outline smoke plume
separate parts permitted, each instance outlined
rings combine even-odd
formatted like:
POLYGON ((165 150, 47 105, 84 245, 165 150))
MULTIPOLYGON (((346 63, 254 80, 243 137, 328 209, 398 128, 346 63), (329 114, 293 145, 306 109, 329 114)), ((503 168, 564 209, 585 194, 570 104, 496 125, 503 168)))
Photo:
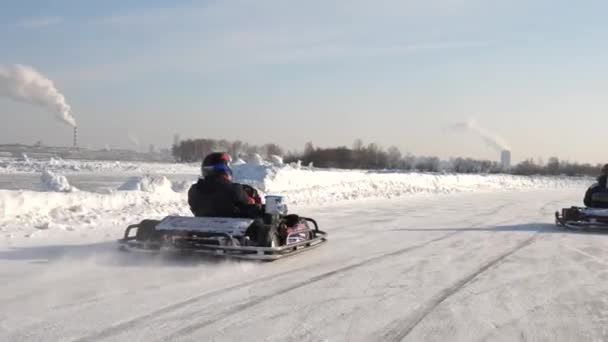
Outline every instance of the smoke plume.
POLYGON ((76 122, 70 111, 70 107, 66 102, 64 96, 57 90, 52 81, 43 76, 31 66, 17 64, 12 66, 4 66, 0 65, 0 97, 6 97, 22 103, 26 103, 43 107, 54 113, 62 122, 74 127, 76 126, 76 122))
POLYGON ((500 152, 504 150, 511 150, 508 144, 504 139, 478 125, 474 119, 469 119, 468 121, 451 125, 450 128, 456 130, 462 130, 472 132, 478 136, 489 146, 500 152))

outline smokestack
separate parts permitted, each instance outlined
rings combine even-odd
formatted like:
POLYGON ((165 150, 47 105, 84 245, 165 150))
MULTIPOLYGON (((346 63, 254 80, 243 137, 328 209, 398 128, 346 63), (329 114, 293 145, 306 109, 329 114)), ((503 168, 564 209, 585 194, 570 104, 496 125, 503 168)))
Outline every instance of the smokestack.
POLYGON ((77 126, 74 126, 73 131, 73 147, 76 148, 78 147, 78 135, 77 126))
POLYGON ((502 151, 501 152, 501 164, 503 169, 505 170, 510 169, 511 165, 511 152, 508 150, 504 150, 502 151))

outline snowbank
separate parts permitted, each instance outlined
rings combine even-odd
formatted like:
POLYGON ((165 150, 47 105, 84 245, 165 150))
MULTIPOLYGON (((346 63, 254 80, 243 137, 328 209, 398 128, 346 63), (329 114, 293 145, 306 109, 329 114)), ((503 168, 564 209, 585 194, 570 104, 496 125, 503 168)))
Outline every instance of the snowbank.
POLYGON ((147 163, 141 162, 107 161, 67 160, 55 158, 45 159, 36 159, 30 158, 25 155, 21 158, 0 158, 0 174, 25 174, 40 173, 45 170, 66 175, 72 174, 91 173, 150 174, 154 173, 159 174, 196 174, 200 173, 200 163, 187 164, 167 163, 147 163))
POLYGON ((65 176, 56 174, 50 171, 44 170, 41 174, 41 182, 43 189, 47 191, 68 192, 76 191, 77 189, 69 184, 69 183, 65 176))
POLYGON ((265 163, 265 162, 261 156, 259 154, 255 153, 248 156, 247 161, 248 164, 259 165, 264 165, 265 163))
POLYGON ((279 156, 275 155, 271 155, 271 163, 275 166, 283 166, 284 164, 283 158, 279 156))
POLYGON ((268 187, 270 182, 276 177, 276 173, 283 170, 282 169, 276 168, 268 164, 258 163, 247 163, 233 166, 233 175, 236 182, 248 184, 264 191, 268 187))
MULTIPOLYGON (((459 192, 545 189, 587 186, 590 180, 585 178, 565 178, 534 176, 534 177, 506 175, 452 174, 374 172, 370 171, 302 169, 287 166, 282 168, 266 167, 266 174, 263 180, 258 179, 254 184, 265 192, 280 193, 284 194, 290 203, 299 204, 307 204, 369 198, 389 198, 400 196, 424 193, 431 194, 441 194, 459 192)), ((258 168, 255 176, 261 176, 264 172, 258 168)), ((242 179, 246 184, 250 179, 242 179)))
MULTIPOLYGON (((375 198, 387 198, 420 194, 441 194, 459 192, 568 188, 581 188, 581 193, 592 180, 581 178, 528 177, 504 175, 475 175, 404 173, 304 169, 296 165, 275 166, 269 162, 234 165, 235 181, 253 185, 265 193, 279 193, 285 195, 290 206, 308 204, 318 205, 340 201, 375 198)), ((196 181, 196 176, 189 182, 173 183, 164 176, 149 175, 130 178, 116 190, 106 194, 81 191, 74 191, 65 178, 47 171, 43 174, 44 182, 53 192, 20 191, 0 190, 0 230, 13 232, 23 230, 47 230, 60 229, 67 230, 114 226, 122 227, 145 218, 160 218, 170 214, 191 215, 187 201, 187 191, 191 183, 196 181)))
POLYGON ((236 159, 232 161, 234 162, 231 164, 236 165, 241 165, 246 163, 243 159, 239 158, 236 158, 236 159))
POLYGON ((138 189, 114 191, 108 194, 93 193, 84 191, 68 192, 49 192, 0 190, 0 231, 6 231, 11 235, 24 233, 27 237, 33 230, 50 230, 54 228, 64 230, 72 230, 95 229, 100 227, 116 226, 125 227, 144 218, 158 218, 171 214, 190 215, 185 192, 176 192, 172 190, 172 184, 168 181, 155 182, 142 179, 139 183, 131 181, 126 183, 138 189))
POLYGON ((140 176, 132 177, 128 180, 123 185, 118 188, 118 190, 123 191, 141 191, 150 193, 161 192, 166 192, 173 191, 172 184, 166 177, 162 176, 155 176, 147 175, 145 176, 140 176))
POLYGON ((27 155, 28 154, 22 153, 21 155, 21 159, 19 159, 19 160, 24 162, 28 164, 32 163, 31 162, 31 161, 27 155))
POLYGON ((118 191, 139 191, 148 193, 163 194, 167 194, 170 196, 175 192, 185 192, 189 189, 193 182, 172 182, 164 176, 150 175, 138 176, 129 178, 125 183, 118 188, 118 191))

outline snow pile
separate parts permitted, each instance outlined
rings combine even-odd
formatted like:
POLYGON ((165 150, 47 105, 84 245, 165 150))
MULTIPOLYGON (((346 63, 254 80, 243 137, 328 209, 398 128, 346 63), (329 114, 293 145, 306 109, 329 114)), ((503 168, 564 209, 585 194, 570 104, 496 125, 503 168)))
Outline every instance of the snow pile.
POLYGON ((47 191, 66 192, 71 192, 77 190, 75 187, 71 186, 65 176, 54 173, 50 171, 44 170, 41 174, 41 182, 43 189, 47 191))
POLYGON ((172 183, 171 187, 174 192, 184 192, 188 191, 192 184, 196 182, 198 180, 194 180, 192 181, 182 181, 172 182, 172 183))
POLYGON ((247 161, 248 164, 259 165, 264 165, 266 164, 262 157, 259 154, 255 153, 248 156, 247 161))
POLYGON ((275 155, 271 155, 271 163, 275 166, 279 167, 284 165, 284 162, 282 157, 275 155))
POLYGON ((232 164, 235 165, 241 165, 247 163, 244 160, 240 158, 236 158, 233 162, 232 164))
POLYGON ((117 189, 120 191, 141 191, 151 193, 157 193, 173 191, 173 185, 165 176, 159 176, 148 175, 144 176, 140 176, 132 177, 128 180, 121 186, 117 189))
POLYGON ((262 161, 258 163, 248 163, 237 165, 233 165, 233 177, 236 182, 248 184, 253 186, 261 190, 265 190, 268 185, 267 183, 276 177, 276 173, 280 171, 280 169, 262 161))
POLYGON ((28 154, 22 153, 21 158, 20 160, 28 164, 32 163, 31 162, 31 161, 27 155, 28 154))

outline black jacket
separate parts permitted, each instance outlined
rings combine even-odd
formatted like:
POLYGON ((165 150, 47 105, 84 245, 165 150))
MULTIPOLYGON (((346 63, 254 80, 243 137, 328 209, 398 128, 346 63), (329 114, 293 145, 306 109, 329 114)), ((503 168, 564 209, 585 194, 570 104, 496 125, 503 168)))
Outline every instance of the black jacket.
POLYGON ((260 215, 260 210, 258 206, 250 204, 249 197, 240 184, 234 183, 222 177, 215 177, 209 176, 192 185, 188 193, 188 200, 192 213, 196 216, 219 217, 256 217, 260 215))
POLYGON ((608 208, 608 201, 604 200, 599 200, 598 198, 600 194, 606 194, 602 197, 608 198, 608 193, 607 180, 608 176, 604 175, 598 177, 598 182, 592 185, 587 191, 585 195, 584 202, 585 206, 592 208, 608 208))

